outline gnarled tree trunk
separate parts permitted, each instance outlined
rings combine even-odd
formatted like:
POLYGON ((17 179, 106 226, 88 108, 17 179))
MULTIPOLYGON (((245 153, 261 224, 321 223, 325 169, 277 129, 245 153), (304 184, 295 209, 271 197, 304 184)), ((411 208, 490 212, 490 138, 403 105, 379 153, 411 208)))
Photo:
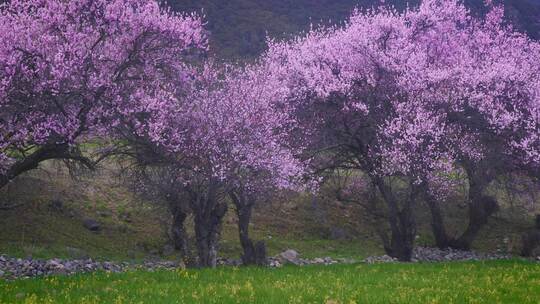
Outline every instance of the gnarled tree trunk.
POLYGON ((173 215, 171 230, 171 237, 174 248, 180 252, 183 260, 186 265, 190 265, 193 263, 189 245, 188 236, 185 227, 185 221, 188 215, 189 214, 176 204, 170 207, 173 215))
POLYGON ((467 227, 463 234, 457 238, 450 241, 450 247, 463 250, 470 250, 472 243, 475 239, 480 231, 487 223, 490 216, 497 211, 498 207, 495 199, 490 196, 479 194, 481 195, 470 197, 469 208, 469 222, 467 227))
POLYGON ((464 250, 470 250, 472 243, 475 239, 483 227, 487 224, 489 217, 495 213, 498 209, 497 201, 492 197, 484 194, 485 190, 494 177, 486 169, 469 163, 465 163, 464 167, 467 173, 469 185, 468 196, 468 224, 466 229, 458 238, 453 238, 448 235, 445 228, 443 215, 439 204, 427 193, 426 198, 432 217, 432 226, 437 246, 442 249, 449 247, 464 250))
POLYGON ((432 217, 431 224, 432 229, 437 247, 441 249, 445 249, 449 247, 451 239, 448 235, 446 229, 444 220, 444 216, 439 203, 433 196, 426 192, 426 202, 430 210, 431 216, 432 217))
POLYGON ((191 208, 194 214, 195 234, 197 246, 198 260, 199 267, 216 267, 217 263, 217 258, 219 246, 219 241, 222 225, 223 218, 227 210, 227 204, 219 200, 217 192, 219 186, 214 182, 210 182, 203 193, 201 190, 192 193, 191 208))
POLYGON ((232 200, 235 206, 238 219, 238 223, 239 237, 243 252, 241 257, 243 265, 266 265, 266 247, 264 242, 260 241, 255 244, 249 236, 249 225, 251 220, 252 210, 256 200, 254 198, 239 191, 240 192, 231 191, 230 194, 232 200))
POLYGON ((391 256, 401 261, 411 261, 413 252, 414 242, 416 235, 416 224, 414 214, 414 207, 418 192, 416 186, 411 185, 411 190, 409 195, 403 202, 401 208, 397 198, 393 193, 391 187, 384 182, 381 178, 376 177, 374 181, 388 207, 388 219, 390 227, 390 238, 384 236, 383 241, 386 253, 391 256))
POLYGON ((222 225, 222 221, 227 209, 226 204, 222 203, 217 203, 215 207, 207 214, 196 213, 195 218, 195 232, 197 244, 198 258, 198 265, 201 267, 216 267, 217 263, 217 257, 219 246, 219 241, 222 225))

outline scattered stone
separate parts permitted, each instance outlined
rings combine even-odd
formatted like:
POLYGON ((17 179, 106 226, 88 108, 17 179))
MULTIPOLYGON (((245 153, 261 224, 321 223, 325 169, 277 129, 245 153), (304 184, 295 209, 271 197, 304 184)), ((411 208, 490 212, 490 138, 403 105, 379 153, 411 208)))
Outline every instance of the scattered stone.
MULTIPOLYGON (((114 272, 121 272, 132 269, 142 269, 150 271, 161 269, 175 269, 186 267, 181 262, 157 260, 149 260, 137 264, 126 262, 101 262, 90 259, 77 259, 69 260, 57 259, 41 260, 29 258, 23 259, 0 255, 0 278, 9 280, 61 274, 68 275, 80 273, 99 271, 114 272)), ((414 249, 412 262, 433 262, 450 261, 479 260, 507 259, 512 256, 501 254, 485 254, 472 251, 463 251, 451 249, 442 250, 435 248, 418 247, 414 249)), ((356 260, 347 258, 335 259, 328 257, 309 259, 301 259, 297 251, 289 249, 273 257, 268 257, 266 265, 273 268, 281 267, 287 263, 301 266, 308 265, 330 265, 340 263, 356 263, 356 260)), ((388 255, 368 257, 363 261, 370 264, 379 263, 399 262, 388 255)), ((238 259, 224 258, 220 257, 217 262, 218 265, 227 266, 239 266, 243 263, 238 259)), ((540 255, 535 259, 540 263, 540 255)))
POLYGON ((413 254, 413 258, 419 261, 426 262, 458 261, 474 261, 485 260, 508 259, 512 257, 508 254, 494 253, 480 253, 473 251, 468 251, 458 250, 450 248, 442 250, 438 248, 420 247, 415 247, 413 254))
POLYGON ((269 267, 276 268, 282 267, 282 265, 280 261, 274 258, 269 258, 268 265, 269 267))
POLYGON ((218 257, 217 260, 217 265, 222 266, 236 266, 234 267, 240 266, 242 265, 242 261, 241 259, 237 259, 227 258, 218 257))
MULTIPOLYGON (((299 257, 299 253, 295 250, 289 249, 273 257, 268 258, 266 264, 270 267, 280 267, 285 264, 291 264, 299 266, 316 265, 330 265, 339 263, 341 262, 330 257, 319 258, 309 259, 303 259, 299 257)), ((348 263, 354 263, 355 261, 351 259, 344 259, 342 260, 348 263)))
POLYGON ((364 262, 369 264, 380 263, 384 263, 397 262, 398 260, 387 255, 382 255, 384 256, 371 256, 365 259, 364 258, 364 262))
POLYGON ((83 226, 87 229, 95 232, 100 230, 101 228, 100 224, 95 220, 90 218, 88 218, 83 221, 83 226))
POLYGON ((89 259, 65 260, 61 259, 35 260, 30 258, 24 259, 11 258, 6 256, 0 256, 0 277, 11 280, 15 279, 28 278, 40 276, 57 275, 70 275, 80 273, 99 271, 114 272, 121 272, 132 269, 143 269, 153 271, 157 269, 175 269, 183 266, 182 264, 172 261, 146 261, 140 264, 133 264, 126 262, 100 262, 89 259))
MULTIPOLYGON (((420 247, 416 247, 413 252, 411 262, 435 262, 458 261, 475 261, 486 260, 507 259, 511 258, 511 255, 498 253, 480 253, 473 251, 468 251, 458 250, 450 248, 442 250, 438 248, 420 247)), ((397 262, 398 260, 387 255, 381 256, 372 256, 365 259, 364 262, 369 264, 376 263, 380 263, 397 262)))
POLYGON ((357 263, 357 260, 356 260, 352 258, 338 258, 337 261, 338 263, 345 264, 353 264, 357 263))
POLYGON ((278 257, 279 258, 283 261, 281 262, 289 263, 293 264, 298 265, 300 264, 299 257, 299 255, 297 251, 292 249, 289 249, 279 254, 278 257))

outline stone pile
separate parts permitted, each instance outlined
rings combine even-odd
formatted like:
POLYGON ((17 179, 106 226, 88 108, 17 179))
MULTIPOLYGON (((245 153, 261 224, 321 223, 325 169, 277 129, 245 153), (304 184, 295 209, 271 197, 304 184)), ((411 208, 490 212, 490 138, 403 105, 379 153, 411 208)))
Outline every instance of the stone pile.
POLYGON ((219 257, 217 259, 217 265, 222 266, 241 266, 242 264, 242 263, 241 259, 236 259, 219 257))
POLYGON ((510 259, 512 255, 497 253, 480 253, 473 251, 468 251, 460 250, 449 248, 443 250, 438 248, 420 247, 415 247, 413 254, 413 261, 432 262, 457 261, 474 261, 487 260, 510 259))
POLYGON ((45 260, 28 258, 24 259, 18 258, 13 258, 5 256, 0 256, 0 278, 8 279, 29 278, 39 276, 43 276, 59 274, 68 275, 72 274, 98 271, 113 272, 120 272, 132 269, 144 269, 149 271, 153 271, 159 269, 173 269, 182 266, 178 263, 169 261, 148 261, 138 264, 134 264, 126 262, 101 262, 90 259, 67 260, 59 259, 53 259, 45 260))
MULTIPOLYGON (((422 247, 416 247, 413 252, 412 262, 434 262, 457 261, 476 261, 487 260, 510 259, 512 255, 496 253, 480 253, 473 251, 455 250, 457 249, 448 248, 443 250, 438 248, 422 247)), ((387 255, 381 256, 372 256, 365 259, 363 261, 370 264, 375 263, 380 263, 397 262, 398 260, 387 255)))
MULTIPOLYGON (((141 263, 117 262, 102 262, 89 259, 78 259, 72 260, 54 259, 44 260, 28 258, 24 259, 0 255, 0 279, 14 279, 61 274, 66 275, 96 271, 115 272, 120 272, 139 269, 149 271, 164 269, 173 269, 184 267, 183 264, 173 261, 145 261, 141 263)), ((450 249, 442 250, 437 248, 415 247, 413 254, 412 262, 433 262, 456 261, 473 261, 503 259, 510 259, 511 255, 496 253, 490 254, 450 249)), ((330 257, 307 259, 301 258, 299 253, 293 249, 289 249, 273 257, 268 258, 268 267, 280 267, 287 264, 300 266, 315 265, 348 264, 356 263, 356 260, 343 258, 334 259, 330 257)), ((373 256, 364 259, 365 264, 398 262, 398 260, 387 255, 373 256)), ((220 258, 217 260, 219 266, 241 266, 241 259, 220 258)))
POLYGON ((382 263, 397 262, 398 260, 387 255, 383 255, 381 256, 371 256, 364 259, 364 262, 369 264, 382 263))
POLYGON ((280 267, 287 264, 300 266, 313 265, 329 265, 341 263, 342 264, 347 264, 356 263, 356 260, 352 259, 342 258, 334 259, 330 257, 317 258, 311 259, 307 259, 301 258, 298 252, 292 249, 289 249, 275 256, 268 259, 268 267, 280 267))

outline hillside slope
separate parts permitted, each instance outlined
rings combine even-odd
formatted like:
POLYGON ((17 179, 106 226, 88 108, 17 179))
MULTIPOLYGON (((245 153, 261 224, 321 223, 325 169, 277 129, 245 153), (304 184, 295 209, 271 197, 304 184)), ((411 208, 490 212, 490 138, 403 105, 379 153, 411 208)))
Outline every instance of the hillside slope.
MULTIPOLYGON (((169 217, 166 211, 136 197, 120 181, 112 171, 104 170, 95 175, 72 180, 61 166, 48 162, 42 169, 20 177, 8 187, 0 191, 0 206, 7 203, 21 206, 13 210, 0 210, 0 253, 22 257, 31 256, 35 258, 66 257, 89 257, 112 260, 137 260, 149 258, 177 258, 176 254, 167 249, 167 230, 169 217), (95 233, 83 227, 84 219, 93 219, 101 225, 101 229, 95 233)), ((293 194, 283 195, 269 203, 257 207, 250 227, 252 238, 266 241, 270 255, 274 255, 287 249, 296 249, 305 257, 363 258, 369 255, 382 254, 383 250, 371 220, 358 205, 339 202, 332 198, 331 192, 324 192, 316 196, 309 194, 293 194)), ((517 208, 507 205, 492 219, 474 244, 475 248, 484 251, 500 249, 518 252, 521 233, 532 226, 532 218, 517 208)), ((220 256, 239 258, 241 249, 238 239, 235 213, 231 206, 225 219, 220 256)), ((448 218, 449 232, 464 229, 465 210, 450 200, 445 209, 448 218)), ((421 212, 418 216, 419 227, 417 244, 423 246, 433 246, 429 215, 421 212)))
MULTIPOLYGON (((235 59, 252 58, 265 49, 265 43, 266 35, 277 38, 285 38, 295 33, 307 30, 311 24, 339 23, 346 19, 354 7, 365 8, 370 8, 379 4, 381 0, 230 0, 226 1, 218 0, 169 0, 165 1, 176 11, 190 11, 203 12, 208 22, 207 28, 212 34, 212 50, 224 58, 235 59)), ((520 31, 526 31, 533 38, 540 39, 540 0, 501 0, 505 4, 507 17, 520 31)), ((481 13, 484 9, 483 0, 465 0, 466 4, 476 13, 481 13)), ((385 2, 402 9, 408 4, 417 5, 419 0, 406 1, 402 0, 386 0, 385 2)))

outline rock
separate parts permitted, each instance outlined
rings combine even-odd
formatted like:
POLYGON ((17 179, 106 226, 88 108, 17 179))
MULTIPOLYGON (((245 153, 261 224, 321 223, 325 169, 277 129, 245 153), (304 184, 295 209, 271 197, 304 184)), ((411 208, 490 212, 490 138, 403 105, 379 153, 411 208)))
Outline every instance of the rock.
POLYGON ((465 261, 470 260, 475 261, 482 260, 507 259, 511 257, 510 255, 498 253, 487 254, 483 254, 472 251, 467 251, 452 249, 450 248, 442 250, 438 248, 416 247, 413 252, 413 260, 416 261, 429 262, 452 261, 465 261))
POLYGON ((339 258, 338 261, 338 263, 347 264, 353 264, 358 262, 355 259, 351 258, 339 258))
POLYGON ((0 277, 3 277, 5 273, 4 271, 0 270, 0 277))
POLYGON ((274 258, 269 258, 268 262, 268 266, 273 268, 277 268, 282 267, 282 264, 278 259, 274 258))
POLYGON ((292 249, 288 249, 279 254, 279 258, 281 258, 284 262, 291 263, 296 265, 300 264, 300 261, 298 259, 298 253, 296 250, 292 249))
POLYGON ((101 228, 100 224, 95 220, 93 219, 88 218, 83 221, 83 226, 87 229, 95 232, 100 230, 101 228))
POLYGON ((312 263, 315 264, 324 264, 325 262, 325 260, 321 258, 316 258, 312 260, 312 263))
POLYGON ((393 258, 387 255, 382 255, 384 256, 372 256, 365 259, 364 262, 369 264, 380 263, 386 263, 395 262, 398 260, 395 258, 393 258))

